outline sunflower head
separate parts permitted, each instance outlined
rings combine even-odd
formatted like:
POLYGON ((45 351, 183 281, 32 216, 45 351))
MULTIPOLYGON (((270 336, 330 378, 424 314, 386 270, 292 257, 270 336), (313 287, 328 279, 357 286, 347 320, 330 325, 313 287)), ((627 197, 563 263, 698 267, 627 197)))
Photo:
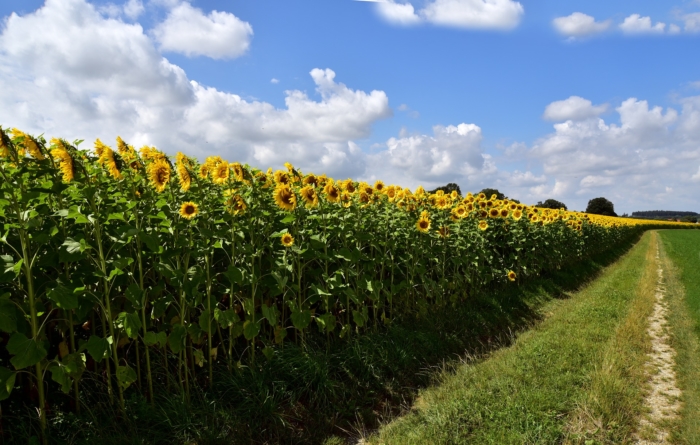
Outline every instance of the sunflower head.
POLYGON ((342 181, 341 185, 344 191, 345 191, 349 193, 353 193, 356 191, 356 187, 354 181, 351 179, 347 179, 344 181, 342 181))
POLYGON ((300 194, 305 203, 306 207, 311 208, 316 207, 319 201, 317 192, 312 185, 306 185, 300 190, 300 194))
POLYGON ((453 199, 457 199, 459 196, 456 190, 453 190, 450 194, 451 198, 453 199))
POLYGON ((521 210, 517 210, 517 209, 512 212, 512 216, 516 221, 521 219, 522 215, 523 215, 521 210))
POLYGON ((51 154, 58 164, 59 169, 61 172, 64 182, 68 183, 72 181, 74 177, 74 173, 73 160, 70 154, 67 150, 63 141, 53 138, 50 143, 55 147, 51 149, 51 154))
POLYGON ((289 185, 285 184, 279 184, 273 193, 274 199, 277 205, 281 208, 285 210, 291 211, 295 209, 297 204, 297 199, 292 189, 289 185))
POLYGON ((263 188, 268 188, 270 185, 270 181, 268 177, 265 173, 264 173, 260 171, 255 174, 254 178, 257 185, 263 188))
POLYGON ((294 237, 288 233, 286 233, 281 237, 282 245, 285 247, 292 247, 294 244, 294 237))
POLYGON ((152 184, 156 190, 160 193, 164 191, 170 179, 171 173, 170 164, 166 160, 163 159, 155 161, 148 166, 148 176, 152 184))
POLYGON ((441 226, 436 232, 441 238, 445 238, 449 237, 450 230, 448 226, 441 226))
POLYGON ((332 181, 328 181, 324 188, 324 193, 329 202, 338 202, 340 198, 340 190, 334 185, 332 181))
POLYGON ((229 164, 229 166, 233 173, 234 177, 237 181, 243 181, 244 179, 244 171, 243 167, 240 163, 236 162, 229 164))
POLYGON ((363 191, 359 193, 359 201, 363 204, 367 204, 371 202, 371 196, 365 192, 363 191))
POLYGON ((221 162, 214 167, 211 172, 213 182, 219 184, 223 184, 227 182, 229 177, 230 170, 227 162, 221 162))
POLYGON ((508 272, 507 275, 508 280, 512 282, 516 280, 517 276, 515 272, 511 270, 511 271, 508 272))
POLYGON ((425 194, 425 189, 421 186, 419 186, 414 193, 415 196, 419 198, 423 197, 425 194))
POLYGON ((489 227, 488 223, 484 220, 480 221, 478 226, 480 230, 485 231, 489 227))
POLYGON ((379 193, 383 193, 383 192, 385 189, 385 185, 382 180, 377 180, 374 185, 374 190, 379 193))
POLYGON ((460 219, 462 219, 466 217, 468 213, 465 207, 461 206, 457 206, 459 207, 455 207, 452 211, 452 214, 455 218, 460 219))
MULTIPOLYGON (((434 203, 435 207, 442 210, 447 208, 450 206, 450 202, 447 196, 445 196, 443 192, 442 194, 438 194, 436 195, 434 203)), ((438 192, 442 192, 440 189, 438 192)))
POLYGON ((430 219, 426 216, 421 216, 418 220, 416 224, 417 229, 421 232, 423 233, 427 233, 430 229, 431 225, 431 223, 430 219))
POLYGON ((340 200, 342 203, 342 205, 346 208, 350 207, 352 204, 352 195, 348 192, 347 191, 343 191, 340 196, 340 200))
POLYGON ((181 187, 181 191, 185 192, 188 191, 191 185, 191 177, 188 170, 184 164, 178 164, 177 167, 178 179, 181 187))
POLYGON ((198 213, 198 205, 192 202, 184 202, 181 206, 179 214, 184 218, 190 220, 195 217, 198 213))
POLYGON ((486 196, 483 192, 478 194, 477 198, 482 201, 486 200, 486 196))
POLYGON ((508 217, 509 213, 510 213, 508 209, 506 208, 502 208, 500 211, 500 215, 503 219, 504 218, 508 217))
POLYGON ((391 185, 385 189, 385 193, 390 201, 392 201, 396 198, 397 194, 397 190, 395 186, 391 185))
POLYGON ((495 208, 491 208, 488 213, 489 217, 494 218, 496 218, 500 216, 500 212, 499 209, 495 208))
POLYGON ((234 195, 226 200, 226 205, 228 209, 232 214, 236 215, 245 212, 247 206, 243 198, 239 195, 234 195))
POLYGON ((318 181, 319 183, 317 176, 312 173, 307 175, 306 175, 302 181, 302 182, 305 186, 309 185, 313 187, 319 186, 318 185, 318 181))
POLYGON ((279 185, 289 184, 290 182, 290 178, 288 173, 282 170, 276 170, 274 174, 274 181, 279 185))
POLYGON ((207 179, 209 176, 211 170, 211 166, 210 165, 205 163, 200 166, 199 173, 199 177, 202 179, 207 179))

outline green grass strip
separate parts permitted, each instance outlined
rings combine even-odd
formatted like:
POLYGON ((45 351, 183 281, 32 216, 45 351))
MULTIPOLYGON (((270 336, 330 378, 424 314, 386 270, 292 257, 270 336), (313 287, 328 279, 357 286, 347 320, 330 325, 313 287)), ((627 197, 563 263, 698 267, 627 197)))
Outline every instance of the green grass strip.
MULTIPOLYGON (((533 329, 522 334, 513 346, 495 352, 489 359, 475 365, 463 365, 454 374, 446 375, 439 385, 422 392, 410 413, 385 426, 369 442, 376 444, 498 444, 559 443, 569 435, 569 419, 581 402, 587 399, 596 371, 602 364, 611 341, 617 341, 619 327, 627 318, 645 272, 652 236, 648 232, 637 245, 619 261, 605 270, 598 279, 566 300, 553 300, 546 309, 551 315, 533 329)), ((641 401, 641 394, 632 394, 631 398, 641 401)))
POLYGON ((678 381, 683 394, 683 406, 677 426, 673 428, 672 438, 675 444, 700 444, 700 380, 700 231, 660 231, 665 252, 673 263, 666 266, 669 271, 667 282, 667 296, 670 308, 669 321, 672 330, 671 342, 677 353, 676 358, 678 381))

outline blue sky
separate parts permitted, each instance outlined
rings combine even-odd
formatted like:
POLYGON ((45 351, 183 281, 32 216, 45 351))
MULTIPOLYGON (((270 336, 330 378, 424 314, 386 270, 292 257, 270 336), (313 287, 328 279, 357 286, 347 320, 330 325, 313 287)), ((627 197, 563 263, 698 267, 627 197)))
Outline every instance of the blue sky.
POLYGON ((4 0, 0 5, 4 22, 0 36, 0 105, 0 124, 52 135, 111 140, 119 133, 136 145, 148 142, 172 153, 179 150, 201 157, 215 153, 260 167, 276 167, 289 160, 306 170, 371 180, 378 178, 410 187, 458 182, 466 191, 492 185, 528 203, 555 197, 580 210, 594 196, 608 196, 621 212, 657 208, 700 211, 700 57, 700 1, 641 1, 385 0, 381 2, 334 0, 278 1, 131 0, 110 2, 81 0, 4 0), (393 13, 411 7, 410 26, 402 25, 393 13), (286 101, 297 93, 302 95, 291 109, 286 101), (466 20, 444 23, 449 20, 464 12, 466 20), (115 81, 114 72, 130 72, 115 81), (491 2, 492 12, 478 12, 491 2), (161 73, 160 58, 169 64, 161 73))

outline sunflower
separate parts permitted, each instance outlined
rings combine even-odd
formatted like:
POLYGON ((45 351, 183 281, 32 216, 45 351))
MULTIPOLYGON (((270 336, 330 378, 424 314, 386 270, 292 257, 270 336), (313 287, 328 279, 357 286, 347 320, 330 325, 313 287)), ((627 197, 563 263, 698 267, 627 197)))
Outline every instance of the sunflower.
POLYGON ((182 206, 180 206, 180 216, 186 219, 191 219, 195 217, 199 211, 199 206, 192 202, 188 201, 182 203, 182 206))
POLYGON ((450 231, 448 226, 441 226, 436 232, 441 238, 445 238, 449 237, 449 233, 450 231))
POLYGON ((396 187, 392 185, 391 185, 387 187, 385 193, 390 201, 392 201, 396 198, 397 192, 396 187))
POLYGON ((0 157, 2 157, 6 158, 10 156, 9 141, 9 137, 6 135, 1 126, 0 127, 0 157))
POLYGON ((211 170, 211 167, 207 164, 205 163, 200 166, 199 173, 199 177, 202 179, 207 179, 211 170))
POLYGON ((532 223, 536 223, 540 221, 540 217, 534 214, 533 214, 531 218, 530 216, 530 220, 532 223))
POLYGON ((352 204, 352 196, 349 192, 345 191, 343 191, 340 196, 340 202, 341 200, 343 206, 346 208, 350 207, 352 204))
MULTIPOLYGON (((34 138, 23 132, 13 127, 12 132, 14 137, 21 137, 24 139, 18 144, 22 147, 28 151, 32 157, 38 160, 44 160, 45 158, 39 146, 34 138)), ((21 154, 24 155, 24 153, 21 154)))
POLYGON ((374 191, 374 189, 368 183, 364 182, 360 182, 358 188, 359 191, 368 195, 372 195, 374 191))
POLYGON ((365 192, 363 190, 359 195, 359 199, 361 203, 366 204, 370 203, 371 200, 371 196, 365 192))
POLYGON ((121 174, 117 167, 116 162, 114 156, 114 151, 109 147, 101 143, 98 138, 95 144, 97 152, 98 142, 101 145, 100 150, 101 154, 97 162, 105 168, 106 168, 112 177, 116 179, 121 179, 121 174))
POLYGON ((479 208, 484 209, 488 208, 487 207, 487 205, 486 201, 479 201, 478 204, 479 208))
POLYGON ((286 247, 291 247, 294 243, 294 239, 291 234, 287 233, 284 233, 281 238, 281 243, 286 247))
MULTIPOLYGON (((439 209, 445 209, 449 207, 450 203, 447 197, 444 194, 440 195, 439 193, 435 199, 435 203, 434 206, 439 209)), ((442 191, 438 191, 438 193, 440 192, 442 191)))
POLYGON ((170 179, 171 171, 170 164, 165 160, 161 159, 154 162, 149 165, 147 170, 148 176, 152 184, 156 190, 160 193, 164 191, 170 179))
POLYGON ((507 275, 508 280, 512 282, 516 280, 517 277, 515 272, 511 270, 511 271, 508 272, 507 275))
POLYGON ((452 209, 452 216, 456 219, 461 219, 466 217, 467 215, 467 211, 463 206, 459 206, 452 209))
POLYGON ((313 186, 314 187, 318 186, 318 180, 317 176, 312 173, 307 175, 306 175, 302 181, 302 184, 307 185, 313 186))
POLYGON ((523 217, 522 211, 516 209, 512 212, 512 216, 516 221, 521 219, 522 215, 523 217))
POLYGON ((508 217, 509 213, 510 213, 508 209, 506 208, 502 208, 500 211, 500 215, 503 219, 504 218, 508 217))
POLYGON ((416 224, 417 229, 421 232, 426 233, 430 230, 431 223, 429 218, 426 216, 421 216, 418 220, 416 224))
POLYGON ((122 137, 117 136, 117 150, 122 159, 127 163, 130 164, 137 160, 137 156, 136 152, 133 147, 125 143, 121 138, 122 137))
POLYGON ((488 216, 492 218, 496 218, 500 216, 500 212, 499 209, 495 208, 491 208, 488 213, 488 216))
POLYGON ((478 226, 480 230, 485 231, 489 227, 488 223, 484 220, 480 221, 478 226))
POLYGON ((230 170, 227 162, 221 162, 215 166, 211 172, 213 182, 218 184, 222 184, 228 181, 230 170))
POLYGON ((288 173, 282 170, 276 170, 274 174, 274 181, 279 185, 285 184, 289 184, 290 182, 290 178, 288 173))
POLYGON ((456 190, 454 190, 450 193, 450 197, 453 199, 457 199, 459 196, 459 195, 456 190))
POLYGON ((419 186, 414 193, 415 196, 419 198, 423 197, 425 194, 426 193, 424 188, 421 186, 419 186))
POLYGON ((181 191, 185 192, 188 191, 191 185, 191 177, 188 170, 184 164, 178 164, 177 169, 178 177, 181 188, 181 191))
POLYGON ((490 200, 486 201, 486 207, 491 208, 493 208, 495 206, 495 202, 493 200, 490 200))
POLYGON ((244 171, 243 166, 239 163, 238 162, 234 162, 234 163, 229 164, 229 166, 236 180, 241 181, 245 180, 244 179, 244 171))
POLYGON ((260 171, 255 174, 254 178, 256 184, 263 188, 267 188, 270 186, 270 182, 267 175, 260 171))
POLYGON ((73 159, 65 147, 65 144, 61 140, 53 138, 50 143, 56 147, 51 150, 51 154, 58 164, 58 166, 62 174, 64 182, 69 183, 74 177, 73 159))
POLYGON ((509 204, 509 208, 512 212, 513 211, 517 210, 518 206, 516 203, 512 202, 509 204))
POLYGON ((374 185, 374 187, 373 187, 376 192, 383 193, 383 192, 385 188, 385 184, 381 180, 377 180, 374 185))
POLYGON ((235 215, 242 213, 246 210, 247 206, 243 198, 239 195, 234 195, 229 198, 225 203, 229 211, 235 215))
POLYGON ((305 202, 307 208, 312 208, 317 206, 319 201, 318 196, 313 186, 309 185, 303 187, 300 191, 301 196, 305 202))
POLYGON ((465 207, 467 212, 472 212, 474 209, 474 204, 471 202, 470 202, 465 205, 465 207))
POLYGON ((483 192, 478 194, 478 199, 482 201, 485 200, 486 200, 486 196, 483 192))
POLYGON ((349 193, 354 193, 356 189, 354 181, 351 179, 347 179, 344 181, 342 181, 341 186, 343 190, 349 193))
POLYGON ((143 146, 139 151, 142 159, 153 162, 158 161, 167 161, 167 156, 163 153, 158 150, 154 147, 143 146))
POLYGON ((274 199, 278 206, 283 209, 291 211, 294 210, 297 204, 297 200, 296 196, 290 186, 286 184, 279 184, 276 188, 274 192, 274 199))
POLYGON ((488 217, 488 212, 484 210, 481 210, 477 213, 479 213, 479 218, 480 218, 484 219, 488 217))
POLYGON ((328 181, 325 187, 324 188, 324 195, 325 193, 327 199, 331 202, 338 202, 340 198, 340 190, 331 182, 333 181, 328 181))
POLYGON ((287 169, 289 173, 294 173, 294 168, 292 164, 288 162, 285 162, 284 165, 287 169))

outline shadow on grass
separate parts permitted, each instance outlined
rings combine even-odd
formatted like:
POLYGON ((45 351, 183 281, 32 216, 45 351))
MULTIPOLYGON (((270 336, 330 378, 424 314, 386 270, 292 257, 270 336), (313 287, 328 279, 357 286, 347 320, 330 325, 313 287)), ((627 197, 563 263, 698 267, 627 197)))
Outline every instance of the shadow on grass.
MULTIPOLYGON (((309 335, 304 347, 288 344, 270 359, 260 359, 255 370, 243 366, 233 372, 223 369, 218 370, 213 389, 194 387, 189 405, 179 396, 165 390, 163 375, 159 374, 156 404, 153 408, 138 396, 128 399, 127 415, 121 415, 107 401, 107 395, 94 385, 80 395, 84 410, 80 416, 70 413, 57 413, 51 419, 51 443, 147 444, 240 444, 260 443, 319 444, 334 436, 328 443, 352 442, 360 431, 372 430, 410 406, 418 390, 432 382, 445 367, 456 366, 466 360, 479 360, 494 350, 509 344, 518 332, 528 329, 542 317, 541 308, 547 302, 557 298, 565 298, 597 276, 603 268, 617 260, 637 242, 637 237, 606 252, 544 275, 518 287, 508 286, 495 289, 464 303, 435 310, 416 320, 399 322, 385 328, 336 342, 327 350, 324 338, 309 335)), ((6 443, 27 443, 31 435, 30 416, 4 412, 6 425, 12 425, 5 432, 6 443)))

